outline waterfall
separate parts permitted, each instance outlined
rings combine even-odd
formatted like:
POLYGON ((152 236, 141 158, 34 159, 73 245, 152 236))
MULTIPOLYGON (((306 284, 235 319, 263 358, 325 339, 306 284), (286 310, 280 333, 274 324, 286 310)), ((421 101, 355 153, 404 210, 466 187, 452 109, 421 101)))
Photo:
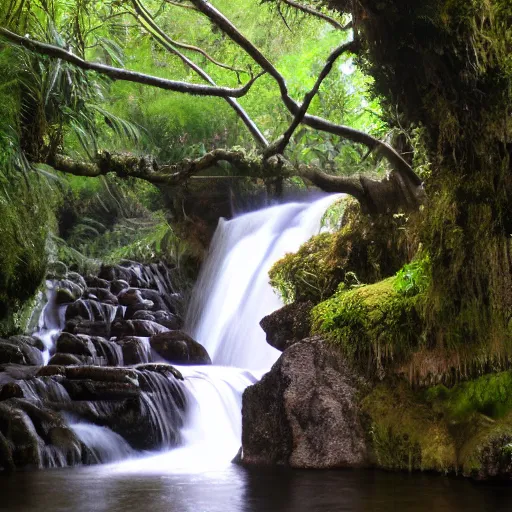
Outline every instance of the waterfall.
POLYGON ((214 364, 257 370, 268 370, 281 353, 266 343, 264 333, 258 324, 260 319, 282 306, 281 300, 268 284, 268 271, 275 262, 289 252, 294 252, 313 235, 319 232, 321 220, 326 210, 338 196, 325 196, 311 203, 289 203, 246 214, 229 221, 221 219, 213 239, 209 255, 196 284, 185 324, 193 337, 207 348, 214 364))
POLYGON ((277 359, 281 353, 268 345, 259 323, 261 318, 282 306, 280 299, 269 285, 268 271, 273 264, 287 253, 295 251, 313 235, 320 231, 321 220, 326 210, 338 196, 330 195, 309 203, 289 203, 246 214, 229 221, 221 219, 213 239, 210 251, 194 290, 186 321, 188 332, 208 349, 213 361, 213 366, 177 367, 182 373, 189 407, 186 422, 181 432, 183 444, 172 451, 148 458, 131 460, 114 467, 117 472, 160 473, 164 470, 176 472, 198 472, 215 469, 229 464, 239 449, 241 438, 241 410, 242 394, 246 387, 258 381, 277 359))

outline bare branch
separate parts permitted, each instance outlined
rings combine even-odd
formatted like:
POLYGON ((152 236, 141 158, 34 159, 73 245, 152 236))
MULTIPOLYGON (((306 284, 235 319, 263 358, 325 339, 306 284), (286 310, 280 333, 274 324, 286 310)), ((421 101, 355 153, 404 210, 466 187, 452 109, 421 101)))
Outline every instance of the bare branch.
MULTIPOLYGON (((301 107, 289 96, 287 86, 284 78, 258 48, 251 43, 226 17, 205 0, 190 0, 194 5, 216 25, 222 30, 236 43, 248 53, 267 73, 275 79, 279 87, 282 99, 286 107, 295 117, 301 107)), ((303 119, 303 124, 322 131, 329 132, 357 143, 363 144, 370 148, 380 151, 382 155, 388 159, 392 166, 415 186, 420 186, 422 181, 398 152, 388 144, 365 133, 343 125, 339 125, 319 117, 306 114, 303 119)))
MULTIPOLYGON (((138 0, 132 0, 136 12, 140 17, 147 24, 146 28, 153 37, 168 51, 179 57, 185 65, 186 65, 207 82, 213 86, 217 86, 215 82, 204 70, 175 48, 173 42, 162 30, 156 23, 147 10, 138 0)), ((257 126, 240 104, 234 98, 226 97, 225 100, 233 109, 245 125, 257 143, 264 148, 268 146, 268 142, 257 126)))
POLYGON ((344 26, 333 18, 309 6, 301 4, 292 0, 279 0, 284 3, 296 9, 313 16, 321 19, 325 21, 331 25, 335 28, 339 30, 347 30, 351 28, 350 23, 348 26, 344 26))
POLYGON ((261 74, 253 78, 244 86, 238 89, 232 89, 224 87, 217 87, 201 85, 169 80, 128 70, 113 67, 102 64, 87 61, 60 47, 22 37, 4 28, 0 27, 0 36, 4 37, 15 44, 26 48, 37 53, 64 60, 76 66, 85 70, 95 71, 110 77, 115 80, 121 80, 144 84, 167 90, 203 96, 228 97, 239 97, 243 96, 247 93, 254 82, 261 74))
POLYGON ((324 67, 318 77, 312 89, 306 94, 303 102, 295 115, 293 120, 289 127, 281 138, 267 151, 266 156, 270 156, 274 154, 282 154, 289 142, 295 130, 303 120, 314 97, 317 93, 323 81, 329 74, 336 60, 345 52, 355 50, 356 44, 353 40, 342 45, 333 51, 328 58, 324 67))

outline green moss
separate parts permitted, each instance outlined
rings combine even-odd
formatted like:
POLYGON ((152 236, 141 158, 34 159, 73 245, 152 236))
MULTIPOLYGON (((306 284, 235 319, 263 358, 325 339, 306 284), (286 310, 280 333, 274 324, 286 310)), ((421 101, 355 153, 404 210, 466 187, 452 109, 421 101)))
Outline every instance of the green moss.
POLYGON ((422 295, 409 296, 396 290, 397 278, 393 277, 375 284, 359 287, 348 291, 343 287, 331 298, 317 305, 312 311, 312 328, 314 333, 323 335, 333 343, 337 345, 354 361, 363 364, 369 371, 380 372, 388 362, 396 363, 405 359, 418 345, 422 330, 420 313, 422 302, 422 295))
POLYGON ((443 472, 458 472, 479 478, 495 476, 501 472, 511 472, 512 465, 512 372, 489 375, 449 388, 438 386, 425 390, 415 391, 403 380, 387 380, 379 384, 362 400, 361 409, 369 418, 369 435, 377 465, 388 469, 411 470, 433 470, 443 472))
POLYGON ((285 303, 296 301, 310 301, 317 303, 332 295, 336 290, 340 283, 350 286, 362 283, 373 283, 393 274, 408 260, 415 247, 415 243, 408 240, 409 232, 407 228, 408 219, 402 215, 389 216, 385 215, 371 217, 362 213, 358 203, 352 199, 345 199, 342 228, 334 233, 323 233, 312 238, 300 247, 296 253, 290 253, 274 264, 269 273, 271 283, 281 294, 285 303))

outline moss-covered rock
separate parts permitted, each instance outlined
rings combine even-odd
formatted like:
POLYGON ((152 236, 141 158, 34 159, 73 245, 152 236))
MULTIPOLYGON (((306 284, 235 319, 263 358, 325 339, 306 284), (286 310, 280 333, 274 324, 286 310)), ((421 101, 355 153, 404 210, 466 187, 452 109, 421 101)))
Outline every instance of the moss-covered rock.
POLYGON ((341 282, 350 285, 364 283, 372 283, 396 273, 410 258, 417 246, 415 242, 409 239, 409 233, 406 227, 409 220, 403 215, 394 215, 370 216, 362 213, 359 204, 352 199, 346 199, 342 228, 336 233, 322 233, 313 237, 295 253, 290 253, 274 264, 269 273, 271 283, 280 293, 286 303, 297 301, 310 301, 317 303, 332 295, 341 282))
POLYGON ((489 375, 448 388, 441 385, 424 390, 413 390, 405 380, 388 380, 377 385, 362 401, 362 410, 369 418, 369 433, 376 462, 379 467, 402 470, 432 470, 442 472, 454 472, 480 479, 512 477, 512 372, 502 372, 489 375))
POLYGON ((329 299, 319 304, 312 310, 313 332, 323 334, 330 341, 338 346, 354 362, 363 364, 369 371, 381 373, 389 363, 396 364, 406 359, 419 344, 422 330, 421 310, 422 294, 410 296, 397 290, 397 277, 392 277, 377 283, 348 290, 344 286, 329 299))

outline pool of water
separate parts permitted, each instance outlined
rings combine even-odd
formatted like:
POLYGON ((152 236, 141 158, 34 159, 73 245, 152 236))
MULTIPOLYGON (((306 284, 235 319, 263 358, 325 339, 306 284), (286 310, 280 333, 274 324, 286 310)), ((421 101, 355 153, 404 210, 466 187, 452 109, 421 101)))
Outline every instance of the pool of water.
POLYGON ((132 465, 128 472, 116 466, 85 467, 72 469, 26 472, 0 477, 0 510, 16 511, 89 512, 225 512, 254 511, 263 512, 400 511, 429 512, 512 511, 512 485, 476 483, 465 479, 419 474, 400 474, 366 470, 315 471, 301 470, 273 469, 249 470, 232 465, 224 469, 192 474, 179 474, 163 471, 137 472, 132 465))

